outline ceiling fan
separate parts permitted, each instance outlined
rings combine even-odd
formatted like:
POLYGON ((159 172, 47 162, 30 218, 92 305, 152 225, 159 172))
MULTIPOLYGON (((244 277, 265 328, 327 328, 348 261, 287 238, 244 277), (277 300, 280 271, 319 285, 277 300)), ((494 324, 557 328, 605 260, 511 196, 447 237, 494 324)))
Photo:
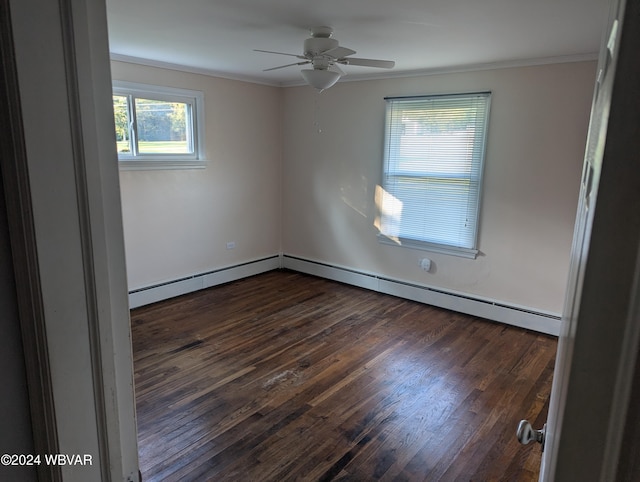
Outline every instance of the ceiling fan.
POLYGON ((346 74, 337 64, 384 68, 391 68, 395 65, 394 61, 357 58, 351 57, 356 51, 340 46, 337 40, 332 37, 333 29, 329 27, 323 26, 310 28, 311 37, 304 40, 304 50, 302 55, 256 49, 254 51, 295 57, 303 61, 266 69, 263 71, 270 71, 297 65, 303 65, 312 64, 313 69, 303 69, 301 73, 306 82, 320 91, 328 88, 335 84, 341 76, 346 74))

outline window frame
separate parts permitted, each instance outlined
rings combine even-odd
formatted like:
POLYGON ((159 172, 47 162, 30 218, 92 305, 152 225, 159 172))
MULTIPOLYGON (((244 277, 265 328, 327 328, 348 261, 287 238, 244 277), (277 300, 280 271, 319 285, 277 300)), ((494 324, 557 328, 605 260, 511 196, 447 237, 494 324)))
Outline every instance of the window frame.
MULTIPOLYGON (((480 225, 480 214, 483 186, 483 175, 488 139, 490 112, 492 93, 488 91, 409 96, 399 97, 386 97, 384 151, 383 155, 381 189, 379 202, 380 221, 379 226, 378 241, 383 244, 403 247, 475 259, 479 253, 478 246, 478 236, 480 225), (384 197, 390 195, 387 189, 391 161, 389 159, 390 152, 397 148, 399 152, 399 147, 396 143, 397 139, 391 139, 391 129, 392 125, 391 112, 393 101, 418 101, 422 99, 428 101, 433 99, 474 97, 481 96, 486 98, 485 113, 483 123, 483 135, 479 152, 479 164, 477 170, 477 197, 474 214, 475 218, 472 247, 464 247, 451 244, 439 243, 394 235, 389 232, 385 233, 384 211, 386 207, 384 197)), ((423 173, 419 176, 408 176, 412 179, 437 179, 438 176, 429 176, 423 173)), ((463 179, 461 176, 455 179, 463 179)))
POLYGON ((112 96, 126 96, 129 121, 129 134, 132 144, 136 145, 135 108, 135 98, 182 103, 190 105, 191 119, 186 121, 190 128, 192 153, 144 153, 134 152, 129 155, 118 152, 118 163, 121 170, 168 169, 179 169, 202 168, 206 167, 204 140, 204 93, 200 91, 123 81, 112 80, 112 96))

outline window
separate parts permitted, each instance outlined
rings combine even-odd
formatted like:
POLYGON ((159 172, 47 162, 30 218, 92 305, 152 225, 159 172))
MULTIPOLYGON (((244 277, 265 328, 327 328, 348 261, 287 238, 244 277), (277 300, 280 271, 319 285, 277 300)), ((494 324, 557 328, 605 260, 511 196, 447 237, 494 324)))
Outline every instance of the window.
POLYGON ((203 167, 203 103, 204 97, 201 92, 140 84, 121 82, 113 82, 113 103, 118 157, 123 167, 144 168, 168 168, 203 167))
POLYGON ((386 129, 382 188, 378 200, 380 212, 380 240, 411 247, 475 258, 481 183, 489 111, 490 93, 466 94, 395 98, 387 98, 386 129))

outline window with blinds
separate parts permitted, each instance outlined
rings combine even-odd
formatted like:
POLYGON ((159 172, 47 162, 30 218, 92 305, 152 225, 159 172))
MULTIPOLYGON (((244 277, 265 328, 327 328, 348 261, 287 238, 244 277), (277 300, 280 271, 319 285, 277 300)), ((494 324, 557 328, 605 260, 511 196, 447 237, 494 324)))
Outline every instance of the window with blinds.
POLYGON ((387 98, 385 148, 381 201, 379 199, 381 240, 402 245, 469 257, 477 256, 476 245, 481 185, 490 100, 490 92, 481 93, 394 98, 387 98))

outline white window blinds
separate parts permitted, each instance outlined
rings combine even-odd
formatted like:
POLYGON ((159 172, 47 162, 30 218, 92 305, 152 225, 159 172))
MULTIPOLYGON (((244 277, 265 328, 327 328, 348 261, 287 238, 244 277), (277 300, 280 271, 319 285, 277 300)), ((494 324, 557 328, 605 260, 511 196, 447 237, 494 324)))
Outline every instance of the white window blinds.
POLYGON ((381 216, 381 234, 401 244, 475 257, 481 183, 488 120, 490 93, 481 93, 403 98, 387 98, 386 129, 381 216))

